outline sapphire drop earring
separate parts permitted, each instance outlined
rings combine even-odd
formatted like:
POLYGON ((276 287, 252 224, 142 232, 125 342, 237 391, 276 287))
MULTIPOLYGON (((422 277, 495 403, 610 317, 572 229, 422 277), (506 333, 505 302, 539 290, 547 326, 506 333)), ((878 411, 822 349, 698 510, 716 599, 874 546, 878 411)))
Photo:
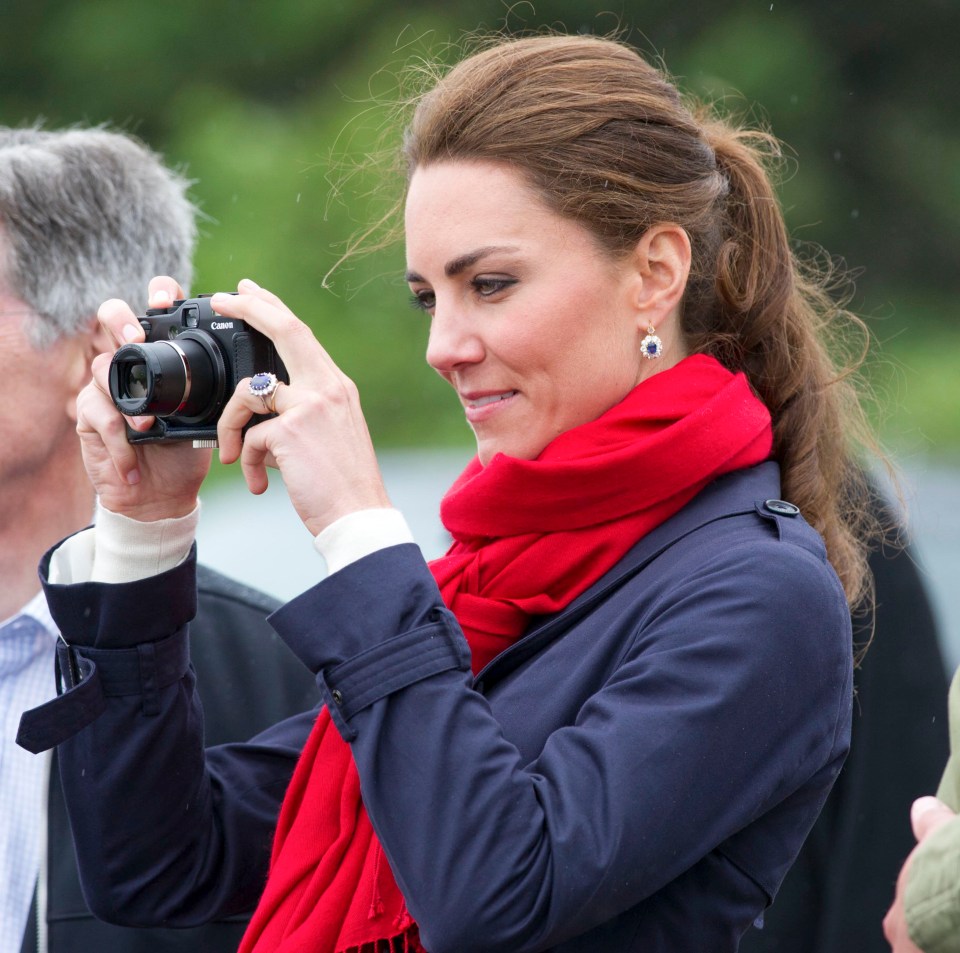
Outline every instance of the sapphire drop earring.
POLYGON ((647 334, 641 342, 641 350, 644 357, 651 360, 656 359, 662 356, 663 346, 661 339, 656 334, 654 326, 650 325, 647 329, 647 334))

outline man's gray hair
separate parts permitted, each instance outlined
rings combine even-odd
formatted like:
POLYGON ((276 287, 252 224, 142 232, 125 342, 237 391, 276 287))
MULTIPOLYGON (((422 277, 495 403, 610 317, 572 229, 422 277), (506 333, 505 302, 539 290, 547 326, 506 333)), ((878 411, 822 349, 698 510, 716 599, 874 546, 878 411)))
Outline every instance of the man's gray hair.
POLYGON ((148 280, 155 275, 174 275, 186 290, 191 282, 197 210, 188 196, 189 180, 165 166, 160 157, 132 136, 102 127, 55 130, 0 127, 0 281, 37 313, 39 320, 26 323, 32 342, 39 348, 84 329, 103 301, 114 297, 126 300, 137 313, 144 313, 148 280))

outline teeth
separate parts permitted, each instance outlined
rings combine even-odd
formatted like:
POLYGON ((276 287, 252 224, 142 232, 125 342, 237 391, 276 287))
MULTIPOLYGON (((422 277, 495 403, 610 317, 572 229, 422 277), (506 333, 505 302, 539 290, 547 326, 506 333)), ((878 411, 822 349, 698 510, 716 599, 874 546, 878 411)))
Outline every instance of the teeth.
POLYGON ((514 395, 517 391, 510 391, 502 394, 486 396, 469 402, 471 407, 480 407, 488 404, 506 399, 514 395))

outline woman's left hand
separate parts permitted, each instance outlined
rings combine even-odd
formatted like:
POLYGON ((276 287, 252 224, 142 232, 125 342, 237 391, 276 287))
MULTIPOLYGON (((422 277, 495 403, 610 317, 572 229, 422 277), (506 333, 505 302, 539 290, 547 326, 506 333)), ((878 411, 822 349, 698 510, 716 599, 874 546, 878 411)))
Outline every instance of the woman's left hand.
POLYGON ((278 384, 273 405, 278 415, 241 432, 253 415, 265 412, 260 399, 249 391, 249 378, 242 380, 221 414, 218 429, 221 462, 229 464, 239 459, 249 489, 256 495, 267 490, 267 465, 279 468, 292 503, 307 529, 315 536, 338 518, 360 509, 390 506, 354 383, 337 367, 308 326, 301 322, 279 298, 247 279, 239 282, 237 295, 216 294, 210 302, 219 314, 243 320, 270 338, 289 372, 290 384, 278 384))

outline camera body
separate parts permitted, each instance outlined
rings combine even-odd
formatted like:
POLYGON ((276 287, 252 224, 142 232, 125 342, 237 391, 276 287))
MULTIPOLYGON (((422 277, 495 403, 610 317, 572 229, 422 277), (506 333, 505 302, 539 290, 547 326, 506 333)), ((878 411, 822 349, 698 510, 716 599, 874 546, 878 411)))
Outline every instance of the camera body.
MULTIPOLYGON (((191 439, 196 447, 217 447, 217 421, 240 380, 260 372, 270 372, 288 384, 289 376, 270 339, 241 320, 218 314, 211 306, 209 294, 175 301, 169 308, 147 310, 139 320, 147 337, 143 343, 122 345, 113 356, 109 371, 109 392, 116 407, 127 416, 155 415, 157 421, 149 431, 127 430, 130 443, 191 439)), ((250 425, 267 418, 256 414, 250 425)))

